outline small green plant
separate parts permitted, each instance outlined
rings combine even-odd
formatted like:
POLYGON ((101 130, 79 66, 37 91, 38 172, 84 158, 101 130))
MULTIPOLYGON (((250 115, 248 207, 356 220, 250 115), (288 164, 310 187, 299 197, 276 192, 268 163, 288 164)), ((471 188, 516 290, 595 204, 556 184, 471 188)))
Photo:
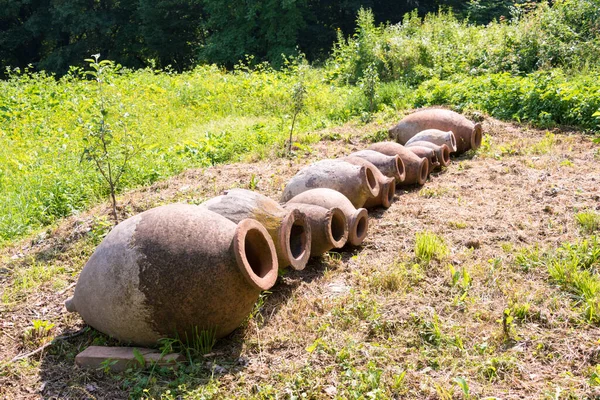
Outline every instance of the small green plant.
POLYGON ((129 114, 125 112, 119 114, 114 124, 108 122, 112 112, 112 108, 117 101, 117 98, 106 93, 105 87, 118 72, 119 66, 108 60, 99 61, 100 54, 94 54, 92 59, 85 59, 92 70, 84 72, 95 80, 97 89, 94 107, 95 112, 91 120, 85 124, 85 132, 83 139, 85 145, 81 159, 92 163, 108 185, 112 204, 112 213, 116 224, 118 221, 116 193, 120 187, 121 179, 126 171, 131 160, 138 154, 142 147, 143 137, 127 131, 127 118, 129 114))
POLYGON ((248 189, 252 190, 256 190, 257 189, 260 178, 257 177, 256 174, 253 173, 250 178, 248 185, 248 189))
POLYGON ((455 377, 453 381, 458 385, 463 392, 465 399, 469 399, 471 398, 469 385, 468 384, 465 378, 461 377, 455 377))
POLYGON ((416 233, 415 250, 415 255, 418 261, 428 264, 434 259, 440 261, 441 261, 449 255, 449 250, 442 238, 433 233, 425 231, 426 232, 416 233))
POLYGON ((419 333, 422 339, 427 343, 436 346, 440 345, 442 341, 441 323, 437 314, 434 314, 432 320, 423 321, 421 324, 419 333))
POLYGON ((461 291, 466 291, 470 286, 472 282, 472 278, 466 269, 457 269, 451 264, 448 265, 451 281, 451 286, 454 287, 458 286, 463 290, 461 291))
POLYGON ((442 196, 446 193, 448 192, 448 190, 444 188, 432 188, 428 187, 430 188, 423 188, 419 191, 418 195, 424 198, 438 198, 442 196))
POLYGON ((288 148, 288 153, 291 154, 292 140, 293 136, 293 132, 297 117, 304 108, 307 93, 307 89, 304 83, 303 78, 301 72, 299 75, 299 81, 293 86, 291 94, 292 102, 292 122, 290 130, 288 148))
POLYGON ((363 70, 363 76, 359 79, 358 84, 362 91, 368 102, 368 112, 370 116, 373 113, 375 102, 377 95, 377 89, 380 81, 378 72, 375 63, 371 63, 363 70))
POLYGON ((596 387, 600 386, 600 364, 596 364, 592 369, 590 373, 589 382, 590 386, 592 386, 596 387))
POLYGON ((461 221, 448 221, 448 226, 454 229, 464 229, 468 226, 467 225, 465 222, 461 221))
POLYGON ((186 331, 184 349, 188 355, 188 359, 202 355, 209 354, 216 343, 216 328, 209 329, 205 330, 200 330, 196 326, 190 339, 188 336, 186 331))
POLYGON ((32 326, 26 329, 23 335, 23 339, 24 343, 34 345, 38 345, 47 340, 50 336, 51 332, 55 325, 48 321, 36 319, 32 321, 32 326))
POLYGON ((582 233, 587 234, 592 234, 600 230, 600 214, 592 211, 587 211, 585 212, 580 212, 575 215, 575 218, 579 226, 582 233))

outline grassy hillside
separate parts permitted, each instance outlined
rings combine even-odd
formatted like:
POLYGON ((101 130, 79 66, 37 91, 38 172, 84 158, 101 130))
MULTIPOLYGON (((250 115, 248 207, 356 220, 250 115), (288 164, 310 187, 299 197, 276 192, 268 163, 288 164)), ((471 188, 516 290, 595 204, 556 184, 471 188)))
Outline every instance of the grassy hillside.
POLYGON ((597 0, 555 2, 554 7, 542 6, 512 21, 494 22, 485 27, 471 25, 448 12, 429 15, 423 20, 412 14, 399 26, 375 26, 368 10, 359 13, 357 33, 348 39, 340 38, 326 67, 316 68, 306 65, 301 58, 289 60, 284 69, 276 71, 263 64, 252 66, 251 56, 230 73, 213 66, 203 66, 185 74, 149 70, 113 72, 101 95, 97 84, 77 68, 60 80, 42 73, 30 74, 25 71, 12 71, 10 80, 0 82, 0 194, 0 246, 53 223, 58 219, 78 212, 107 197, 108 188, 92 164, 82 159, 89 135, 100 117, 99 105, 106 101, 107 120, 117 138, 134 138, 145 143, 127 168, 120 190, 147 185, 193 167, 283 155, 292 119, 294 86, 303 81, 308 94, 296 128, 299 146, 319 140, 319 136, 303 134, 351 120, 366 122, 374 118, 392 124, 409 108, 445 103, 461 111, 478 111, 500 118, 546 127, 564 124, 592 131, 600 128, 600 73, 598 69, 600 49, 597 0))

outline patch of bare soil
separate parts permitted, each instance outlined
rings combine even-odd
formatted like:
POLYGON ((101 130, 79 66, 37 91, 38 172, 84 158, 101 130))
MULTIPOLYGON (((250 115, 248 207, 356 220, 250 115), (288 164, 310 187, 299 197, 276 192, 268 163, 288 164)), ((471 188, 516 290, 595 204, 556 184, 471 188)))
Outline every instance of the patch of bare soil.
MULTIPOLYGON (((440 398, 461 396, 454 378, 464 377, 473 395, 506 398, 542 397, 562 393, 591 397, 598 394, 589 384, 590 371, 599 363, 598 328, 581 322, 570 297, 551 283, 545 270, 520 271, 514 264, 514 252, 524 247, 552 248, 583 238, 574 220, 575 211, 600 210, 600 172, 598 148, 588 137, 572 132, 547 133, 488 119, 483 128, 490 138, 480 151, 455 159, 448 169, 433 174, 423 188, 399 188, 391 208, 371 210, 369 235, 362 247, 313 258, 304 271, 287 272, 265 298, 259 313, 247 325, 219 343, 197 371, 157 375, 146 384, 154 395, 166 390, 201 393, 210 388, 216 397, 271 397, 275 394, 303 392, 314 398, 348 397, 380 386, 382 397, 440 398), (448 260, 425 267, 414 266, 415 234, 427 230, 442 237, 451 250, 448 260), (511 327, 507 337, 501 321, 504 309, 515 304, 528 304, 529 317, 511 327), (456 270, 468 271, 473 281, 466 290, 458 290, 450 281, 449 264, 456 270), (371 371, 381 375, 374 383, 363 376, 371 371), (390 288, 377 278, 398 283, 390 288), (440 340, 428 341, 428 329, 440 340), (388 272, 398 270, 397 279, 388 272)), ((137 395, 135 379, 148 378, 148 374, 112 376, 100 371, 83 371, 74 366, 74 356, 90 344, 114 342, 93 330, 49 346, 44 351, 19 361, 9 360, 38 347, 50 338, 25 336, 34 319, 55 323, 48 337, 76 332, 85 326, 78 316, 66 312, 62 302, 71 295, 79 272, 98 241, 91 240, 99 217, 110 215, 107 204, 67 219, 47 233, 1 250, 0 279, 3 300, 0 307, 0 392, 1 398, 97 398, 114 399, 137 395)), ((121 217, 125 218, 155 206, 178 201, 199 203, 233 187, 253 188, 277 200, 286 181, 305 165, 321 158, 334 158, 365 147, 359 128, 341 128, 348 140, 322 141, 312 146, 312 153, 291 158, 225 165, 189 171, 171 179, 121 196, 121 217)))

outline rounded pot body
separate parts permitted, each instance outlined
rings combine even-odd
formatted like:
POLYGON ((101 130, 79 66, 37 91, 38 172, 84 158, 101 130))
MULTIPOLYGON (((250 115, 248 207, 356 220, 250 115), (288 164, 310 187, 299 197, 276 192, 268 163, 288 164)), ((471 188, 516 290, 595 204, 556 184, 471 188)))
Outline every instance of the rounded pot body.
POLYGON ((409 148, 416 147, 424 147, 432 149, 436 153, 437 160, 442 167, 446 167, 451 163, 450 154, 450 150, 446 144, 441 145, 441 146, 430 142, 422 141, 417 141, 405 146, 405 147, 409 148))
POLYGON ((395 178, 386 176, 370 162, 362 157, 352 156, 345 157, 344 160, 355 165, 361 165, 369 168, 373 167, 375 178, 376 178, 380 188, 378 196, 367 199, 364 205, 365 208, 370 208, 380 206, 385 208, 389 208, 395 194, 395 178))
POLYGON ((344 246, 348 238, 348 226, 346 216, 339 208, 335 207, 329 209, 314 205, 298 203, 290 203, 285 205, 285 209, 301 211, 306 216, 311 229, 311 256, 318 256, 334 248, 340 248, 344 246))
POLYGON ((362 166, 358 166, 341 160, 322 160, 308 166, 300 170, 288 183, 283 191, 282 200, 285 203, 295 196, 305 191, 317 188, 327 188, 335 190, 341 193, 348 198, 355 207, 362 207, 366 200, 379 194, 379 186, 374 174, 373 169, 362 166))
POLYGON ((366 208, 355 208, 348 198, 339 192, 328 188, 313 189, 303 192, 289 200, 287 204, 302 203, 315 205, 329 209, 337 207, 345 214, 347 220, 349 233, 348 234, 348 243, 355 246, 360 245, 366 237, 368 232, 368 216, 366 208))
POLYGON ((67 310, 78 312, 88 325, 123 342, 144 346, 153 346, 163 337, 177 337, 183 340, 192 340, 200 331, 209 331, 217 338, 227 335, 240 325, 252 310, 261 291, 271 288, 277 277, 277 262, 273 243, 265 228, 256 221, 248 219, 236 224, 205 208, 192 205, 174 204, 151 209, 121 222, 109 233, 90 258, 80 275, 73 297, 66 302, 67 310))
POLYGON ((444 145, 448 146, 451 152, 456 152, 457 146, 454 133, 451 131, 444 131, 436 129, 428 129, 418 133, 406 142, 406 147, 417 142, 427 142, 435 144, 440 146, 444 145))
POLYGON ((405 168, 405 180, 399 184, 402 185, 415 185, 413 184, 423 185, 426 181, 429 174, 429 162, 427 158, 421 158, 400 144, 393 142, 379 142, 371 145, 369 149, 389 155, 398 155, 403 161, 405 168))
POLYGON ((453 132, 456 140, 456 152, 460 154, 471 149, 476 149, 481 146, 482 132, 482 128, 481 124, 472 122, 462 115, 450 110, 433 108, 431 109, 424 109, 408 115, 389 131, 390 136, 400 143, 404 144, 419 132, 429 129, 434 129, 453 132))
POLYGON ((304 269, 310 255, 311 241, 310 225, 301 211, 287 210, 273 200, 259 193, 244 189, 231 189, 224 195, 218 196, 205 202, 201 205, 237 224, 242 220, 248 218, 254 219, 261 223, 268 231, 274 243, 280 269, 290 266, 294 269, 299 270, 304 269))
POLYGON ((407 145, 405 147, 416 155, 422 158, 427 158, 429 162, 429 169, 433 170, 441 165, 436 154, 433 149, 427 147, 419 146, 411 146, 407 145))
POLYGON ((399 183, 405 180, 405 169, 401 158, 396 155, 388 155, 372 150, 362 150, 350 154, 349 157, 358 157, 367 160, 380 170, 385 176, 394 178, 396 183, 399 183))

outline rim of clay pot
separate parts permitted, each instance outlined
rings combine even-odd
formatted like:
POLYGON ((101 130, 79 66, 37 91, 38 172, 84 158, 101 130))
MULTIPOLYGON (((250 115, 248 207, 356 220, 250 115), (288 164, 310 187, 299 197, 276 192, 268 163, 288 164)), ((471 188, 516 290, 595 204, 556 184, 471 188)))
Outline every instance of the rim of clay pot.
POLYGON ((349 223, 349 229, 348 242, 353 245, 357 246, 361 244, 367 236, 369 223, 368 222, 368 214, 367 210, 363 208, 359 208, 353 215, 349 223))
POLYGON ((471 147, 472 149, 476 149, 480 147, 481 146, 482 138, 482 127, 481 123, 476 123, 474 127, 473 132, 471 136, 471 147))
POLYGON ((282 229, 280 229, 280 239, 282 244, 284 244, 285 256, 291 267, 296 270, 300 270, 304 269, 309 259, 311 246, 310 235, 310 227, 304 213, 297 209, 292 209, 282 222, 282 229))
POLYGON ((380 190, 379 183, 376 178, 374 172, 369 167, 363 166, 364 171, 365 171, 363 175, 367 187, 370 194, 370 197, 377 197, 379 193, 380 190))
POLYGON ((394 176, 396 183, 400 183, 404 181, 406 175, 405 170, 405 166, 400 156, 396 154, 395 156, 394 154, 395 162, 395 171, 394 176))
POLYGON ((429 174, 429 160, 426 158, 422 158, 419 167, 419 173, 417 183, 420 185, 424 185, 426 181, 429 174))
POLYGON ((390 178, 381 185, 381 205, 385 208, 389 208, 393 200, 395 193, 395 178, 390 178))
POLYGON ((447 145, 443 144, 440 148, 438 154, 438 161, 440 162, 441 166, 445 167, 449 165, 450 163, 450 151, 447 145))
POLYGON ((332 245, 336 248, 340 248, 344 246, 348 239, 348 225, 346 217, 342 210, 336 207, 330 209, 328 221, 326 228, 326 234, 332 245))
POLYGON ((257 221, 252 219, 244 219, 237 224, 233 242, 233 248, 238 267, 240 271, 250 285, 258 290, 268 290, 274 285, 277 278, 278 270, 278 263, 274 243, 264 226, 257 221))
POLYGON ((455 135, 453 131, 448 131, 450 134, 450 138, 452 147, 451 148, 452 152, 456 152, 457 150, 457 146, 456 139, 455 135))

